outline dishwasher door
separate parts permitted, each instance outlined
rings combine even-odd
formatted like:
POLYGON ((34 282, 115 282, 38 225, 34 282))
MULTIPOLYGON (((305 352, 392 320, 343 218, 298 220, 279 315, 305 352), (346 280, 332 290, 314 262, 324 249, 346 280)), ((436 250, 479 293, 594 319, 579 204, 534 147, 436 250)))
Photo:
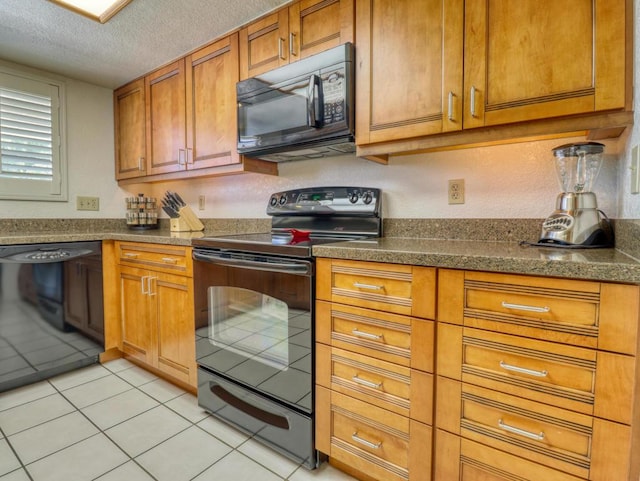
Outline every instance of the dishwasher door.
POLYGON ((0 392, 42 380, 75 369, 98 362, 98 355, 104 351, 103 331, 104 327, 102 287, 102 258, 100 241, 86 242, 54 243, 27 245, 10 245, 0 246, 0 392))

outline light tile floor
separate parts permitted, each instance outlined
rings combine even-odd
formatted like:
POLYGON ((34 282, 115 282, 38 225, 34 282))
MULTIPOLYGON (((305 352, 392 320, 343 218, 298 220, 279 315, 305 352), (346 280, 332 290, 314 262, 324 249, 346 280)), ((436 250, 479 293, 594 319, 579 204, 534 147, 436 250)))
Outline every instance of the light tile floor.
POLYGON ((309 471, 250 438, 245 434, 209 415, 198 406, 196 397, 123 359, 96 365, 0 394, 0 481, 83 481, 87 480, 114 481, 164 480, 267 481, 347 481, 355 479, 324 463, 319 469, 309 471))

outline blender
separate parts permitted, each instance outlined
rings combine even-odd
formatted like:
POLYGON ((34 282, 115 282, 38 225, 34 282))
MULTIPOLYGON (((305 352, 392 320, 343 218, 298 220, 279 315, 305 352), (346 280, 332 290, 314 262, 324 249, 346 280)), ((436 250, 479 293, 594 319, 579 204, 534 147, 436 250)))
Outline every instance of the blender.
POLYGON ((548 245, 562 247, 614 247, 614 237, 609 219, 597 206, 596 196, 591 190, 600 170, 605 145, 594 142, 582 142, 563 145, 552 149, 555 160, 556 171, 562 192, 556 198, 556 210, 543 222, 541 237, 537 245, 548 245))

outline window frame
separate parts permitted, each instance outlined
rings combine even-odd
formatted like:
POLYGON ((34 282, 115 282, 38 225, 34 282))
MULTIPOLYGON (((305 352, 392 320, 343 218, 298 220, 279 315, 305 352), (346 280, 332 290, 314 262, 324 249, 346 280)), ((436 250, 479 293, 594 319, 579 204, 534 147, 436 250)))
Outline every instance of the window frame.
POLYGON ((0 86, 8 89, 41 95, 46 92, 51 94, 52 110, 51 114, 53 151, 52 159, 53 177, 52 182, 45 182, 37 180, 3 178, 0 174, 0 199, 11 200, 68 202, 68 164, 66 143, 66 85, 64 81, 50 77, 29 73, 0 65, 0 86))

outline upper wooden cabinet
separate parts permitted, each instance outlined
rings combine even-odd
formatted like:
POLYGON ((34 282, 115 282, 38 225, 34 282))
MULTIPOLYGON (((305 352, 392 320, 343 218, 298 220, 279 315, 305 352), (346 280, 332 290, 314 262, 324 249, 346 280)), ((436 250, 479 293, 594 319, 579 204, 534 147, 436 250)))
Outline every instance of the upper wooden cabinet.
POLYGON ((506 0, 477 0, 465 2, 465 27, 464 128, 469 128, 598 111, 625 108, 625 0, 569 0, 561 2, 550 0, 528 0, 515 2, 506 0))
POLYGON ((357 0, 356 30, 357 34, 356 47, 356 138, 357 144, 367 144, 462 129, 462 31, 464 14, 463 0, 357 0))
MULTIPOLYGON (((600 112, 626 112, 630 107, 630 43, 626 41, 629 35, 630 4, 628 0, 571 0, 564 2, 544 0, 356 0, 357 110, 356 142, 360 146, 413 138, 412 143, 396 143, 387 153, 434 148, 535 135, 541 135, 618 126, 622 117, 595 115, 600 112), (591 114, 589 120, 552 124, 548 119, 566 119, 577 114, 591 114), (509 127, 469 133, 473 128, 498 126, 509 127), (545 120, 545 126, 526 130, 533 122, 545 120), (467 134, 441 135, 457 130, 463 130, 467 134)), ((358 153, 367 155, 374 151, 365 148, 358 153)))
POLYGON ((179 171, 186 168, 186 113, 185 90, 185 59, 181 59, 146 76, 145 80, 146 108, 147 121, 146 126, 146 137, 148 157, 148 175, 179 171))
POLYGON ((115 140, 116 138, 115 151, 116 180, 137 177, 146 174, 145 92, 144 85, 144 79, 139 79, 118 89, 114 93, 115 140))
POLYGON ((247 79, 275 68, 353 40, 353 28, 354 6, 353 0, 302 0, 288 7, 262 18, 240 30, 240 79, 247 79))
POLYGON ((118 180, 131 179, 138 181, 159 181, 203 175, 213 175, 247 171, 277 174, 277 165, 262 161, 242 158, 237 152, 237 114, 235 86, 239 78, 238 33, 235 33, 149 74, 144 78, 118 89, 114 94, 116 126, 116 176, 118 180))

